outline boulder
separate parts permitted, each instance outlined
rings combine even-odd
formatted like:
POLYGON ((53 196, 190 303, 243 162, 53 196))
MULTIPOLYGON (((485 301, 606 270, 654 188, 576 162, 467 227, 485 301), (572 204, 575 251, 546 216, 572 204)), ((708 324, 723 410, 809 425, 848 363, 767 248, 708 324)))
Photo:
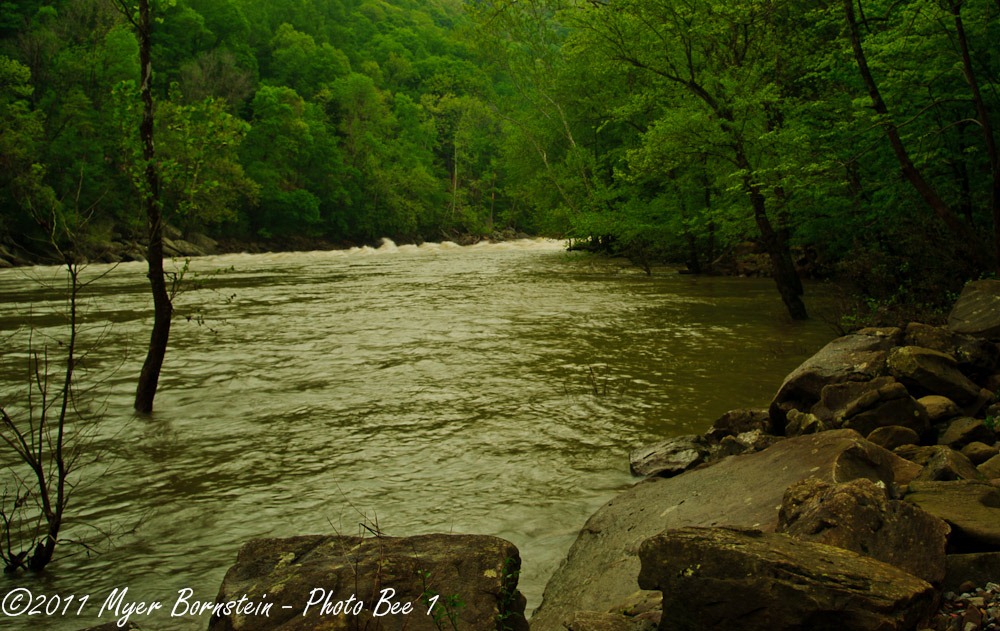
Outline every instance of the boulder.
POLYGON ((994 456, 994 457, 978 466, 977 470, 982 474, 985 479, 989 480, 1000 479, 1000 456, 994 456))
POLYGON ((784 439, 784 437, 775 436, 758 429, 733 436, 724 436, 710 458, 715 459, 752 452, 761 451, 784 439))
POLYGON ((987 444, 982 442, 975 441, 968 444, 961 449, 961 453, 969 459, 971 463, 977 466, 982 464, 988 461, 992 458, 1000 453, 1000 449, 991 444, 987 444))
POLYGON ((931 424, 936 424, 958 416, 962 413, 957 405, 949 398, 939 395, 927 395, 916 400, 925 408, 931 424))
POLYGON ((867 435, 879 427, 894 425, 909 427, 919 434, 926 433, 930 425, 926 409, 910 396, 906 388, 890 376, 882 376, 866 382, 848 382, 826 385, 821 392, 820 400, 810 411, 829 427, 854 429, 863 435, 867 435))
POLYGON ((728 458, 671 478, 652 477, 617 495, 586 522, 565 561, 546 585, 542 604, 532 615, 531 626, 534 631, 564 631, 563 626, 577 611, 608 611, 635 591, 639 564, 637 553, 640 542, 668 528, 727 525, 772 530, 777 527, 779 507, 787 487, 810 476, 833 483, 864 477, 891 485, 908 483, 921 468, 867 441, 851 429, 834 431, 782 440, 764 451, 728 458))
POLYGON ((717 419, 707 434, 712 440, 720 440, 725 437, 759 430, 765 433, 772 433, 772 426, 769 412, 765 409, 735 409, 727 412, 717 419))
POLYGON ((996 433, 985 424, 982 420, 968 417, 954 419, 941 434, 938 439, 938 444, 946 445, 954 449, 960 449, 973 442, 984 442, 992 444, 996 441, 996 433))
POLYGON ((898 327, 866 327, 856 331, 856 334, 885 339, 890 346, 898 346, 903 344, 905 334, 904 330, 898 327))
POLYGON ((884 487, 863 478, 838 484, 809 479, 792 486, 786 492, 779 515, 778 531, 804 540, 831 545, 863 554, 897 567, 933 584, 940 585, 944 578, 947 537, 950 529, 945 522, 906 502, 890 499, 884 487))
POLYGON ((823 432, 829 429, 824 422, 815 415, 808 412, 802 412, 794 408, 787 411, 786 419, 785 436, 799 436, 823 432))
POLYGON ((981 338, 956 333, 945 327, 937 327, 920 323, 912 323, 907 326, 904 345, 928 348, 950 355, 956 360, 960 369, 966 374, 984 377, 990 374, 1000 363, 1000 351, 995 344, 981 338))
POLYGON ((919 347, 908 346, 893 348, 888 354, 887 365, 892 374, 907 387, 922 394, 937 394, 945 396, 964 406, 979 400, 981 388, 966 377, 957 367, 957 363, 951 356, 929 349, 919 347))
POLYGON ((447 628, 476 630, 499 629, 527 630, 523 599, 516 586, 520 561, 517 548, 506 540, 485 536, 436 534, 401 538, 387 537, 303 536, 284 539, 256 539, 241 547, 236 564, 227 572, 216 602, 237 600, 246 595, 252 603, 267 600, 276 604, 268 617, 234 614, 211 618, 210 631, 303 631, 322 628, 364 628, 424 630, 447 628), (337 605, 353 607, 361 601, 356 614, 339 611, 337 605))
POLYGON ((965 286, 948 317, 947 327, 954 332, 992 339, 1000 339, 1000 280, 982 280, 969 283, 965 286))
POLYGON ((932 446, 920 451, 915 460, 925 466, 915 480, 924 481, 980 480, 982 476, 974 464, 963 454, 945 446, 932 446))
POLYGON ((946 327, 936 326, 918 322, 912 322, 906 326, 903 340, 900 346, 914 346, 926 348, 953 355, 955 350, 957 334, 946 327))
POLYGON ((829 384, 850 381, 868 381, 886 373, 885 363, 886 353, 893 345, 893 338, 889 336, 852 334, 835 339, 801 365, 786 377, 771 403, 769 410, 777 434, 783 433, 788 410, 808 411, 819 400, 822 389, 829 384))
POLYGON ((1000 488, 985 482, 969 480, 953 481, 915 481, 910 484, 904 499, 947 522, 953 528, 948 547, 951 552, 983 552, 1000 550, 1000 488))
POLYGON ((640 550, 642 565, 638 583, 645 589, 659 589, 664 593, 662 629, 674 631, 721 629, 736 631, 784 631, 849 629, 853 631, 911 631, 932 614, 936 603, 936 592, 930 584, 888 564, 836 547, 801 540, 782 534, 720 528, 687 528, 664 532, 644 542, 640 550))
POLYGON ((867 436, 867 440, 890 451, 904 445, 919 444, 920 438, 918 434, 913 429, 896 425, 891 425, 876 429, 867 436))
POLYGON ((699 435, 683 435, 649 446, 643 447, 633 450, 630 454, 630 469, 633 475, 640 476, 660 475, 666 477, 679 474, 704 462, 709 450, 705 439, 699 435))

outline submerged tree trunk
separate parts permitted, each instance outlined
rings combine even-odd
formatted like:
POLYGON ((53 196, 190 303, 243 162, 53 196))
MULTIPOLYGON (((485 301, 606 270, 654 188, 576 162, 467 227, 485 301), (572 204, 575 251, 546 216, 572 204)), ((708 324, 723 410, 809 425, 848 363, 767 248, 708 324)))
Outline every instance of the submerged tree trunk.
POLYGON ((755 221, 761 236, 762 242, 771 262, 773 277, 782 300, 793 320, 808 320, 808 314, 802 299, 802 285, 795 268, 787 242, 773 226, 766 212, 766 200, 758 185, 751 182, 749 176, 745 176, 744 185, 749 195, 754 214, 755 221))
POLYGON ((743 187, 749 198, 762 243, 769 257, 772 267, 772 275, 783 302, 792 320, 808 320, 808 313, 801 297, 805 291, 794 265, 787 239, 781 232, 775 229, 767 214, 766 199, 759 183, 754 181, 752 166, 742 143, 737 141, 733 146, 737 164, 743 172, 743 187))
POLYGON ((143 112, 140 131, 145 167, 145 179, 143 195, 143 206, 147 218, 148 236, 148 273, 154 304, 154 321, 148 352, 139 378, 134 405, 137 412, 151 413, 168 342, 172 315, 172 302, 166 286, 163 263, 163 232, 158 173, 155 165, 153 96, 152 91, 151 32, 150 0, 139 0, 139 19, 138 23, 141 71, 141 96, 143 104, 143 112))

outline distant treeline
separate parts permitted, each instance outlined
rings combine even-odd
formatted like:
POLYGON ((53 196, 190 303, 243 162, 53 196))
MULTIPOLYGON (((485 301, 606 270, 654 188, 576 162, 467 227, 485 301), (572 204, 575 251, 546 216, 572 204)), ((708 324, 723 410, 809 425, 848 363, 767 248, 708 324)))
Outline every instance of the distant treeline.
MULTIPOLYGON (((879 305, 940 303, 966 279, 995 272, 1000 231, 1000 158, 995 120, 1000 106, 1000 6, 998 0, 601 0, 270 0, 158 0, 154 46, 158 162, 164 177, 164 213, 177 228, 248 239, 303 236, 358 242, 386 238, 417 240, 508 229, 565 236, 588 247, 648 261, 678 261, 699 272, 748 239, 767 257, 790 313, 804 316, 792 250, 807 246, 814 261, 853 280, 879 305)), ((16 0, 0 2, 0 239, 28 248, 64 225, 79 239, 101 240, 141 234, 136 39, 130 22, 109 0, 16 0)))

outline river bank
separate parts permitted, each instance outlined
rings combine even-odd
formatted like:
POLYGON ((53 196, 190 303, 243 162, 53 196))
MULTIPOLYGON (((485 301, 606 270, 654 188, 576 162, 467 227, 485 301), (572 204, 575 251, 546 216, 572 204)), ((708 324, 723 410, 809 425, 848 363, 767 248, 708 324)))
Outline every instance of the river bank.
POLYGON ((786 377, 768 409, 734 410, 717 419, 708 433, 673 438, 632 452, 632 472, 651 477, 614 498, 589 519, 562 566, 547 585, 542 604, 531 619, 534 631, 673 630, 717 628, 770 631, 806 628, 977 630, 995 628, 1000 619, 994 595, 1000 570, 1000 450, 997 431, 1000 360, 1000 281, 981 281, 967 286, 944 328, 915 323, 903 328, 868 329, 836 339, 786 377))
MULTIPOLYGON (((271 253, 347 250, 362 247, 378 247, 385 239, 364 243, 334 241, 326 238, 297 235, 282 237, 248 239, 232 237, 213 238, 201 232, 184 233, 168 224, 164 230, 164 255, 169 258, 182 258, 241 253, 256 254, 271 253)), ((119 235, 114 235, 106 240, 79 244, 76 248, 76 255, 80 261, 110 264, 125 262, 141 262, 146 260, 146 248, 140 240, 119 235)), ((0 269, 36 265, 48 265, 61 263, 56 252, 52 248, 44 247, 33 250, 10 243, 0 243, 0 269)), ((441 241, 447 241, 464 246, 487 241, 496 243, 529 238, 533 236, 505 228, 486 235, 466 233, 443 234, 441 241)), ((394 241, 399 245, 418 245, 424 241, 403 240, 394 241)))

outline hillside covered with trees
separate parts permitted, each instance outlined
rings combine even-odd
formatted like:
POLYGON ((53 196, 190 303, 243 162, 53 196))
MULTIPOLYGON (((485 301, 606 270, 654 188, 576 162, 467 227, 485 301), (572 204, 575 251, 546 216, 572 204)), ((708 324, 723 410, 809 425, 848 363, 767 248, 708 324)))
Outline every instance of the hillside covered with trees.
MULTIPOLYGON (((162 172, 164 214, 177 229, 246 240, 308 236, 344 243, 372 242, 381 237, 419 241, 508 229, 563 237, 643 263, 660 260, 684 263, 693 271, 709 271, 720 255, 749 240, 766 256, 790 315, 806 316, 795 258, 807 257, 855 282, 875 305, 943 303, 966 280, 995 272, 1000 244, 1000 163, 995 125, 1000 102, 1000 3, 996 0, 736 0, 529 0, 430 0, 161 0, 154 5, 153 57, 158 165, 162 172)), ((110 0, 11 0, 0 3, 0 241, 29 251, 41 248, 58 225, 91 244, 144 234, 135 174, 142 164, 138 136, 138 47, 132 23, 110 0)))

